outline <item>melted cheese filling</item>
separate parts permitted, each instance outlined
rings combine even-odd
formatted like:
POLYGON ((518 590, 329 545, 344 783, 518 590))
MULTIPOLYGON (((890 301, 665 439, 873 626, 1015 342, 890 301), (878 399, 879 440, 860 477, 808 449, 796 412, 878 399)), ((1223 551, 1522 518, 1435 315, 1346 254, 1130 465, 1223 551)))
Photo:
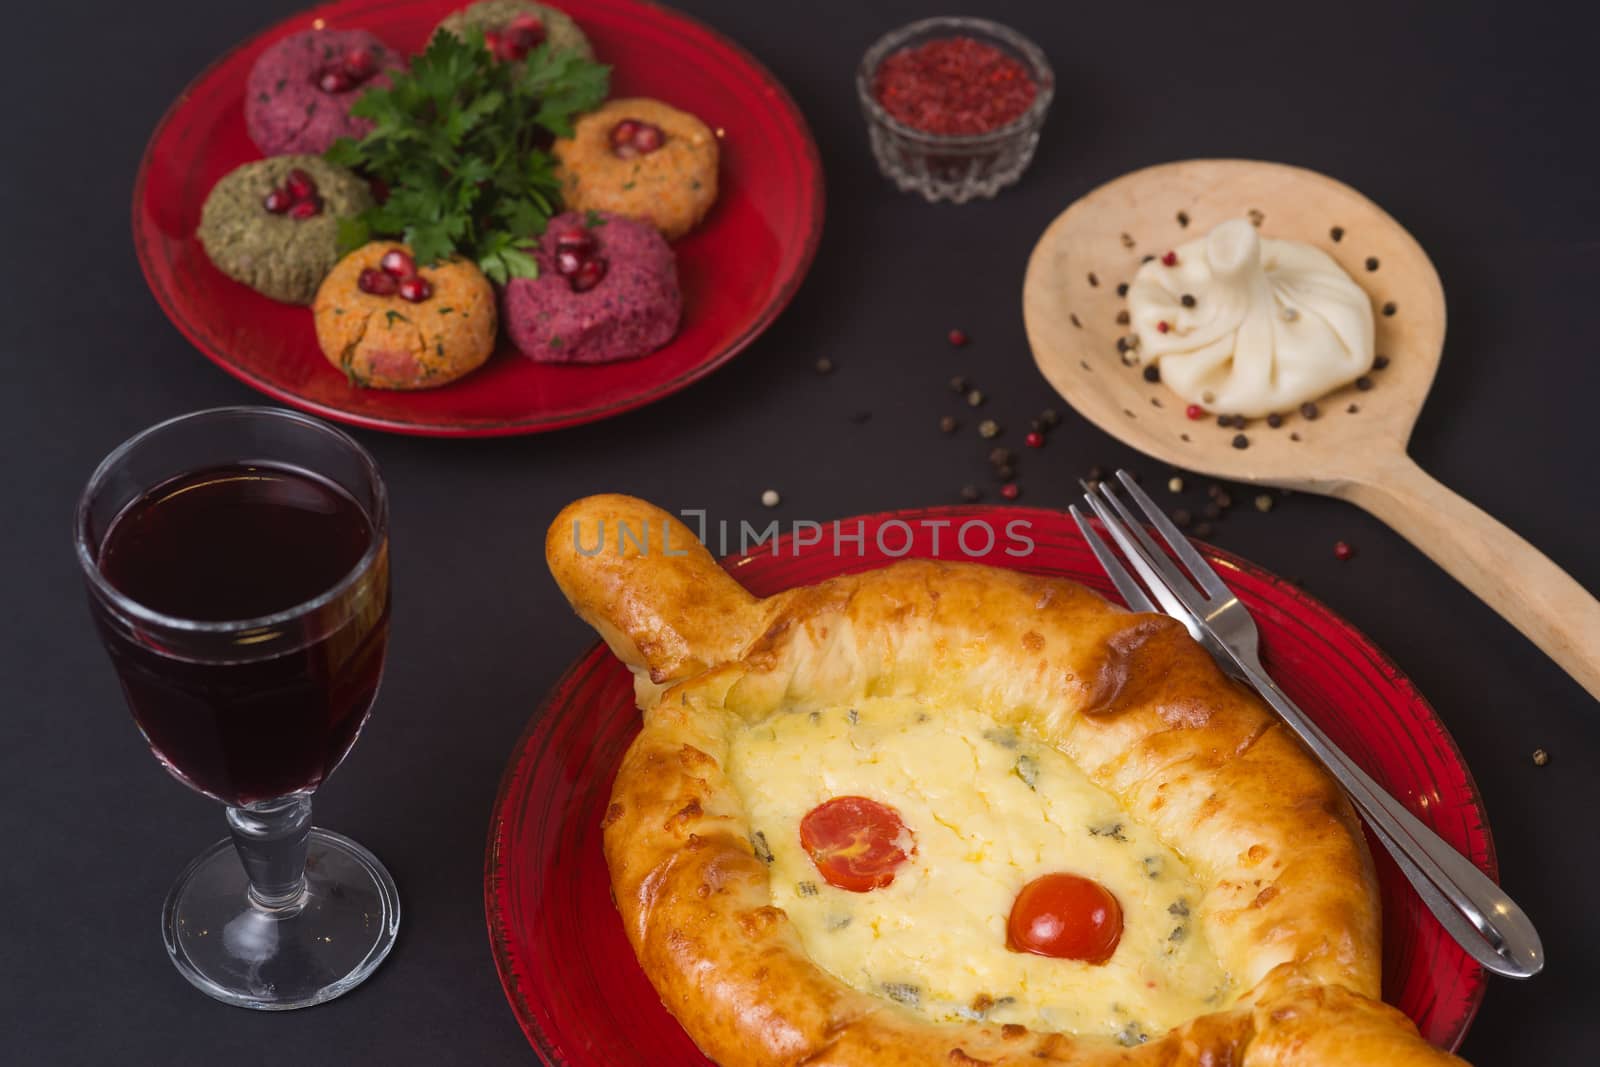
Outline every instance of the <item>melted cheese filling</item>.
POLYGON ((1194 914, 1201 892, 1183 859, 1134 822, 1066 756, 1053 748, 1000 728, 974 710, 925 710, 914 701, 887 698, 819 710, 787 710, 737 731, 728 768, 751 817, 755 851, 769 862, 773 892, 815 963, 858 990, 891 998, 935 1021, 987 1018, 1037 1029, 1107 1036, 1132 1045, 1223 1005, 1229 985, 1194 914), (1091 877, 1115 894, 1125 916, 1122 938, 1113 958, 1101 966, 1010 951, 1006 946, 1007 919, 1018 891, 1037 876, 1060 871, 1091 877), (828 886, 801 845, 798 828, 804 814, 831 797, 854 794, 894 806, 915 837, 916 849, 889 886, 862 894, 828 886))

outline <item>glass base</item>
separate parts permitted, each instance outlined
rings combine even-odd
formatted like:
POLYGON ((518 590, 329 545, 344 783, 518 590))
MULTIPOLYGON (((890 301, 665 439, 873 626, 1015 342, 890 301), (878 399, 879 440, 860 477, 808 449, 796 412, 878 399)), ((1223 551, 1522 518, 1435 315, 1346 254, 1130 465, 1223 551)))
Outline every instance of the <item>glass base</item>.
POLYGON ((363 982, 391 951, 399 928, 400 908, 396 885, 385 868, 367 849, 342 835, 314 827, 309 833, 305 893, 289 907, 269 909, 249 901, 249 884, 232 839, 221 840, 193 861, 176 882, 165 902, 162 922, 165 945, 177 969, 197 988, 221 1002, 259 1010, 285 1010, 315 1005, 336 998, 363 982))

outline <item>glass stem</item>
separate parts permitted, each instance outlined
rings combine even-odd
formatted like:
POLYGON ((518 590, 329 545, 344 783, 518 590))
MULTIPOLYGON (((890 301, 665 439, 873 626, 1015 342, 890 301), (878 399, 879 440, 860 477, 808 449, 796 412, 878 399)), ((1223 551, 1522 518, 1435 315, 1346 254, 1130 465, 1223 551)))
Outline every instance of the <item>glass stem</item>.
POLYGON ((235 847, 249 880, 249 901, 257 907, 280 914, 297 912, 304 905, 306 893, 305 868, 312 807, 310 793, 298 793, 242 807, 227 806, 227 819, 235 847))

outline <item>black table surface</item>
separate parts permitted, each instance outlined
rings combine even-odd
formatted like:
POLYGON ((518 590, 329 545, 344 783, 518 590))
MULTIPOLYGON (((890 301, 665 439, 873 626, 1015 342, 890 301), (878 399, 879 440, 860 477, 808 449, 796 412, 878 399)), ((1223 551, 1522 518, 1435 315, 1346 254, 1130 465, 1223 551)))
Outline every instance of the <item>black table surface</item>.
MULTIPOLYGON (((360 839, 386 861, 402 887, 405 926, 394 954, 364 987, 329 1006, 278 1016, 220 1006, 188 987, 165 958, 156 926, 162 897, 183 864, 225 830, 218 809, 161 773, 133 728, 85 610, 68 538, 73 500, 98 459, 131 432, 178 412, 257 399, 194 352, 164 318, 141 280, 127 231, 134 167, 152 125, 189 78, 222 50, 298 7, 296 0, 154 3, 31 4, 13 28, 1 77, 11 133, 0 172, 6 253, 0 262, 4 306, 4 583, 0 862, 0 1060, 32 1064, 526 1063, 534 1059, 501 993, 484 932, 481 864, 491 804, 507 756, 543 692, 593 637, 567 610, 541 564, 541 533, 560 505, 589 491, 620 490, 729 519, 769 520, 760 492, 780 490, 782 519, 817 519, 953 501, 964 483, 992 484, 977 435, 939 436, 953 373, 981 382, 995 417, 1015 428, 1054 400, 1026 350, 1018 299, 1026 254, 1049 219, 1093 185, 1145 164, 1197 156, 1241 156, 1299 163, 1346 180, 1386 207, 1430 250, 1451 301, 1448 351, 1412 444, 1421 465, 1528 537, 1590 589, 1600 587, 1595 433, 1600 367, 1595 329, 1600 255, 1600 151, 1593 133, 1597 83, 1589 36, 1554 5, 1440 5, 1429 19, 1377 0, 1327 8, 1277 4, 984 4, 981 11, 1018 27, 1046 48, 1060 91, 1032 170, 994 202, 938 207, 895 192, 875 173, 854 99, 853 65, 877 34, 933 10, 912 0, 772 6, 728 0, 685 0, 684 7, 746 46, 787 85, 814 128, 828 180, 828 219, 817 262, 792 306, 756 345, 706 381, 649 408, 587 428, 514 440, 436 441, 361 433, 391 485, 398 599, 386 685, 359 746, 317 799, 319 821, 360 839), (959 351, 943 340, 953 326, 974 338, 959 351), (823 378, 812 367, 825 354, 838 368, 823 378)), ((1395 534, 1345 503, 1294 494, 1263 515, 1241 497, 1211 539, 1305 585, 1384 647, 1435 705, 1465 753, 1489 810, 1505 885, 1540 925, 1551 963, 1534 982, 1494 981, 1462 1052, 1478 1064, 1591 1062, 1600 925, 1595 818, 1600 719, 1587 695, 1504 622, 1395 534), (1340 564, 1330 549, 1341 538, 1359 554, 1340 564)), ((1064 507, 1085 470, 1122 464, 1164 481, 1168 473, 1069 413, 1044 450, 1023 457, 1024 503, 1064 507)))

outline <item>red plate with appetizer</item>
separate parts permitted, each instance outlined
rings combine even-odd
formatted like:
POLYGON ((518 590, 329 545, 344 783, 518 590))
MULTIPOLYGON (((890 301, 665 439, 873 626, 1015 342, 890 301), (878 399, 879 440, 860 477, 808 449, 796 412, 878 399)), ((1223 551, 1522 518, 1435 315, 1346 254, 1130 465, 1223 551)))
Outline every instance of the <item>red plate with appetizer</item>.
POLYGON ((279 400, 325 417, 374 429, 433 436, 491 436, 539 432, 588 422, 647 404, 701 378, 742 350, 779 315, 806 274, 820 236, 824 204, 820 162, 806 123, 780 84, 740 47, 682 14, 633 0, 481 0, 344 0, 283 21, 223 56, 191 84, 158 124, 139 169, 133 200, 133 234, 142 269, 163 311, 202 353, 240 380, 279 400))
MULTIPOLYGON (((696 753, 684 747, 677 760, 629 751, 641 732, 637 698, 661 695, 647 684, 636 694, 634 676, 602 645, 572 666, 535 714, 503 779, 490 830, 485 891, 491 945, 513 1010, 530 1040, 547 1062, 578 1067, 708 1063, 683 1029, 664 1005, 652 980, 713 942, 715 931, 703 923, 681 952, 650 956, 653 971, 640 967, 618 912, 637 903, 633 895, 612 897, 617 862, 632 864, 663 826, 635 813, 662 789, 666 807, 675 807, 669 772, 696 753)), ((1486 819, 1470 774, 1441 722, 1415 689, 1367 639, 1295 586, 1225 552, 1200 546, 1258 621, 1264 661, 1282 687, 1338 744, 1431 828, 1492 876, 1496 862, 1486 819)), ((749 850, 772 871, 773 898, 783 887, 786 912, 799 930, 805 907, 821 907, 818 930, 853 931, 840 900, 894 894, 903 873, 911 886, 938 847, 935 824, 919 818, 910 791, 869 792, 855 786, 900 774, 893 759, 853 777, 846 765, 866 737, 886 736, 887 709, 850 706, 765 720, 731 743, 744 746, 727 775, 756 774, 741 795, 769 822, 797 781, 804 785, 793 840, 752 832, 749 850), (811 808, 808 765, 825 764, 834 798, 811 808)), ((959 560, 1066 578, 1113 597, 1110 584, 1069 517, 1040 509, 961 507, 887 513, 843 522, 845 538, 778 539, 724 565, 757 598, 910 559, 959 560)), ((1374 848, 1382 922, 1382 995, 1414 1021, 1423 1039, 1447 1049, 1459 1045, 1484 993, 1484 973, 1437 925, 1381 848, 1374 848)), ((1042 876, 1020 890, 1003 936, 1012 952, 1095 963, 1139 951, 1135 930, 1145 897, 1067 873, 1042 876), (1065 910, 1091 918, 1069 928, 1037 919, 1065 910)), ((1011 736, 991 728, 980 735, 1017 764, 992 785, 1025 796, 1045 779, 1047 754, 1017 756, 1011 736)), ((700 697, 687 685, 672 690, 686 710, 652 718, 652 731, 696 728, 700 697)), ((1091 829, 1073 848, 1117 850, 1136 830, 1120 819, 1091 829)), ((932 1010, 909 975, 872 991, 917 1011, 932 1010)), ((1161 1028, 1126 1027, 1113 1035, 1084 1037, 1108 1046, 1159 1043, 1161 1028)), ((925 745, 916 751, 942 769, 970 768, 989 751, 974 741, 945 764, 925 745)), ((1016 999, 998 990, 955 1015, 987 1019, 1016 999)), ((980 855, 947 861, 945 884, 968 885, 980 855)), ((570 597, 575 574, 596 565, 575 539, 581 560, 552 570, 570 597)), ((727 976, 718 975, 671 1001, 679 1010, 727 976)), ((835 680, 844 661, 819 655, 804 663, 832 665, 817 676, 835 680)), ((578 502, 573 509, 630 506, 626 497, 578 502)), ((1129 885, 1156 885, 1147 855, 1129 885)), ((908 738, 931 719, 902 708, 908 738)), ((746 708, 766 690, 732 684, 746 708)), ((1097 1016, 1072 1033, 1095 1035, 1107 1022, 1097 1016)), ((1036 1028, 1018 1025, 999 1031, 1001 1038, 1025 1037, 1036 1028)), ((842 594, 793 603, 856 603, 842 594)), ((1161 899, 1161 917, 1192 914, 1161 899)), ((581 596, 573 602, 592 620, 597 608, 581 596)), ((751 994, 749 1018, 760 1019, 760 995, 751 994)), ((738 1060, 742 1046, 726 1045, 722 1058, 738 1060)), ((805 998, 786 995, 785 1005, 800 1012, 805 998)), ((727 683, 731 667, 704 675, 727 683)), ((732 817, 718 798, 716 818, 732 817)), ((710 595, 696 584, 695 605, 710 595)), ((679 816, 705 814, 691 804, 679 816)))

